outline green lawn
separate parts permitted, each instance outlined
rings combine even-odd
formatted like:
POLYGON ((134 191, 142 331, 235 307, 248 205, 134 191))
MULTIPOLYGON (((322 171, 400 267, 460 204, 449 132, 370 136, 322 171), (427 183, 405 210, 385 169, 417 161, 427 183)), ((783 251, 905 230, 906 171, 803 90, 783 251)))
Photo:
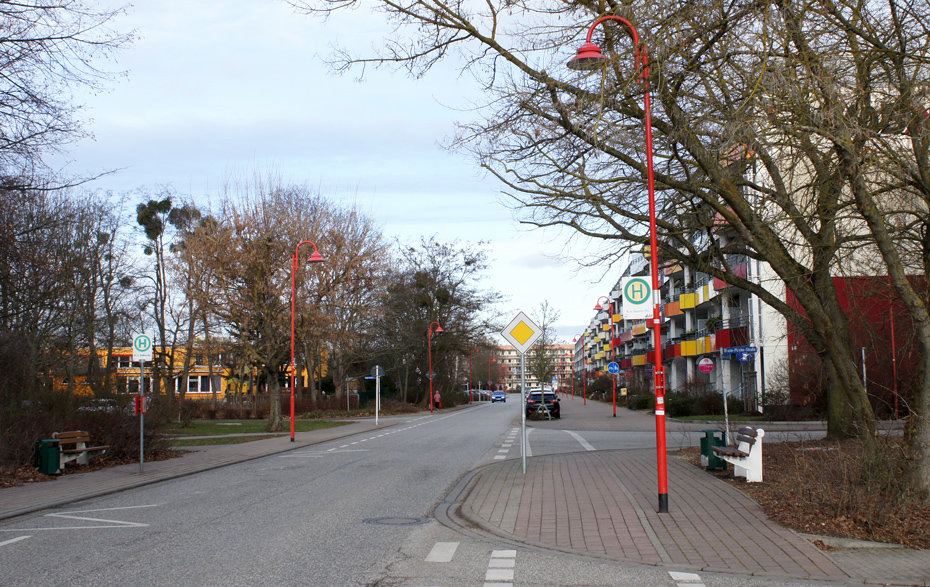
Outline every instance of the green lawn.
MULTIPOLYGON (((724 415, 700 415, 696 416, 675 417, 674 420, 689 421, 717 421, 724 422, 724 415)), ((763 416, 752 416, 730 415, 728 420, 739 422, 760 421, 766 418, 763 416)))
MULTIPOLYGON (((178 423, 171 424, 166 431, 170 434, 181 436, 203 436, 236 434, 259 433, 267 432, 267 421, 261 420, 196 420, 191 422, 189 426, 183 427, 178 423)), ((296 432, 303 432, 339 426, 350 423, 341 421, 337 422, 316 420, 297 420, 295 426, 296 432)), ((290 433, 290 423, 285 421, 285 428, 284 433, 290 433)))

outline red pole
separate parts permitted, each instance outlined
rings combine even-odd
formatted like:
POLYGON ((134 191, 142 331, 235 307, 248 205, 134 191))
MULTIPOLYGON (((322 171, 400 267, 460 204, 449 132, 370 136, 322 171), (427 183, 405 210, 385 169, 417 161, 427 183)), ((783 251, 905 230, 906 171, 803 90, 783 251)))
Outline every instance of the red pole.
POLYGON ((618 21, 629 29, 636 52, 636 59, 641 68, 641 77, 644 88, 644 118, 646 150, 647 184, 649 204, 651 264, 653 296, 654 359, 654 385, 656 400, 656 420, 658 479, 658 513, 668 513, 667 466, 665 416, 665 383, 661 349, 661 315, 659 291, 657 227, 654 179, 651 98, 649 83, 648 55, 645 45, 641 44, 635 27, 626 19, 620 16, 608 15, 596 19, 589 28, 587 35, 587 44, 578 52, 587 54, 585 59, 576 58, 569 66, 578 69, 585 69, 589 62, 607 61, 599 49, 592 51, 590 45, 594 30, 600 24, 609 20, 618 21))
POLYGON ((295 372, 296 368, 295 361, 295 338, 296 276, 299 265, 299 251, 301 246, 305 244, 309 244, 313 247, 314 251, 309 260, 310 263, 323 262, 324 258, 320 255, 315 244, 310 241, 302 241, 296 246, 292 260, 292 279, 291 302, 291 343, 290 366, 290 384, 291 390, 290 405, 291 421, 290 438, 291 442, 295 442, 295 372))
POLYGON ((432 367, 431 352, 431 337, 433 333, 433 325, 436 324, 436 334, 441 333, 442 329, 438 322, 433 322, 429 324, 428 333, 428 368, 429 392, 430 412, 434 412, 433 387, 433 381, 434 375, 432 367))
POLYGON ((473 356, 470 352, 469 357, 469 403, 473 405, 473 394, 472 390, 473 386, 472 382, 473 376, 473 366, 472 362, 473 356))
POLYGON ((890 317, 892 350, 893 374, 894 381, 893 385, 894 395, 894 409, 895 419, 897 420, 899 416, 898 397, 897 369, 896 366, 896 343, 894 326, 893 303, 889 305, 889 313, 890 317))

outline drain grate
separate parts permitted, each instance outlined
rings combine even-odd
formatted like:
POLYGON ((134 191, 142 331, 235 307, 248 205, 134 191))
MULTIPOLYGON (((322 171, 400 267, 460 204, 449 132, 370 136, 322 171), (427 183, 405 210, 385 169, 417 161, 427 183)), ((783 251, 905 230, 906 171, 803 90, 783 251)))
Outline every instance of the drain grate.
POLYGON ((372 518, 363 520, 363 522, 367 524, 386 525, 399 526, 424 524, 429 522, 429 518, 401 517, 381 517, 379 518, 372 518))

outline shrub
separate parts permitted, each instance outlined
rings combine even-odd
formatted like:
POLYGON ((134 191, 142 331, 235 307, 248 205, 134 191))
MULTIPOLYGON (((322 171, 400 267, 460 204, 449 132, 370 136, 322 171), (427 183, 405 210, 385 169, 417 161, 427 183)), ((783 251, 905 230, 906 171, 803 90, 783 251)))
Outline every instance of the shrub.
POLYGON ((696 398, 674 392, 666 397, 666 409, 669 417, 686 417, 692 415, 692 411, 696 401, 696 398))
POLYGON ((654 408, 655 398, 651 395, 637 395, 635 396, 631 396, 630 401, 630 409, 635 410, 649 410, 654 408))

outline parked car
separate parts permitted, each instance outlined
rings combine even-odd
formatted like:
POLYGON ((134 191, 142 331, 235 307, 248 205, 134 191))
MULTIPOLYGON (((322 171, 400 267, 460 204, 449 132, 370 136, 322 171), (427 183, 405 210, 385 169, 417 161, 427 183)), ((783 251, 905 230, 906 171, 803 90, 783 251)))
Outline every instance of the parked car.
POLYGON ((547 390, 528 390, 526 402, 526 414, 528 417, 537 412, 541 412, 545 416, 546 409, 553 418, 560 419, 560 403, 555 392, 547 390))
POLYGON ((506 392, 498 390, 493 392, 491 398, 491 402, 494 403, 499 401, 506 403, 506 392))

